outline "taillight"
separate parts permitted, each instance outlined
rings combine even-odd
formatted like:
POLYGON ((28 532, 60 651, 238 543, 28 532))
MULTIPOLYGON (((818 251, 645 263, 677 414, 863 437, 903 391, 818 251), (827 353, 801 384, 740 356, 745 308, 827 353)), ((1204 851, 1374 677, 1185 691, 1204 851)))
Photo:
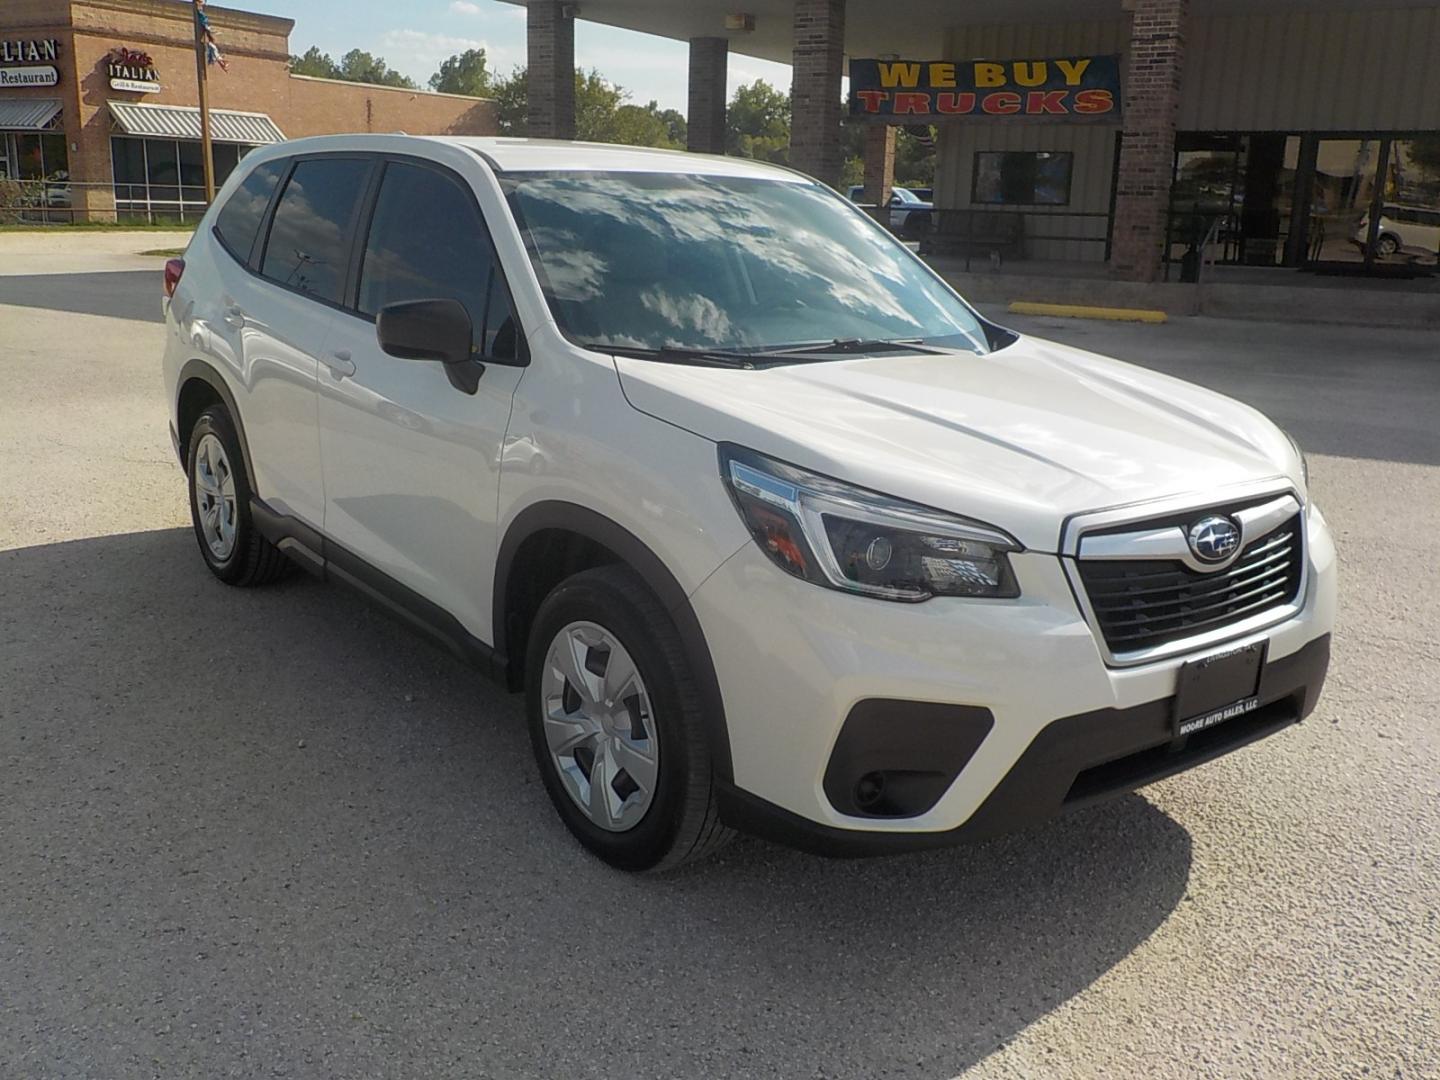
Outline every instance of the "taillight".
POLYGON ((183 258, 174 258, 167 260, 164 270, 164 290, 167 297, 172 298, 184 272, 185 262, 183 258))

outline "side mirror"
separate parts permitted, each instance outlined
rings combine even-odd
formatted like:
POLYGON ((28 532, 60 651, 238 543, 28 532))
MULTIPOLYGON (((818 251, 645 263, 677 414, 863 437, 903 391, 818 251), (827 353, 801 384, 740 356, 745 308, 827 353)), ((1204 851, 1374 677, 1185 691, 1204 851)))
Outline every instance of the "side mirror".
POLYGON ((455 299, 428 299, 388 304, 380 310, 376 322, 377 339, 383 352, 399 358, 442 362, 453 385, 467 393, 474 393, 485 367, 472 358, 473 324, 467 308, 455 299))

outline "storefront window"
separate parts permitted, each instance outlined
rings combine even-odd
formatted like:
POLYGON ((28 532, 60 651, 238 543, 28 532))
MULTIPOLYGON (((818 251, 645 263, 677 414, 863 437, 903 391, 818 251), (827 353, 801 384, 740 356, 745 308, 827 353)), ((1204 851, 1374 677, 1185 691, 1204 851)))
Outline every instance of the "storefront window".
MULTIPOLYGON (((118 214, 122 220, 193 219, 202 215, 206 208, 202 157, 199 142, 114 136, 112 140, 112 164, 118 214)), ((241 159, 252 147, 233 144, 216 144, 212 147, 217 189, 226 180, 241 159)))
POLYGON ((10 197, 17 200, 24 221, 66 220, 71 205, 67 146, 62 133, 49 131, 39 132, 0 132, 0 178, 21 181, 19 192, 10 197))
POLYGON ((1311 266, 1337 272, 1382 272, 1403 277, 1440 259, 1440 134, 1403 137, 1381 134, 1353 137, 1275 133, 1181 133, 1177 138, 1169 227, 1169 257, 1193 274, 1203 239, 1210 238, 1204 257, 1218 262, 1262 266, 1311 266), (1371 235, 1370 217, 1378 204, 1381 224, 1371 235))
POLYGON ((971 203, 1025 206, 1060 206, 1069 205, 1074 154, 1067 152, 983 151, 975 153, 971 203))

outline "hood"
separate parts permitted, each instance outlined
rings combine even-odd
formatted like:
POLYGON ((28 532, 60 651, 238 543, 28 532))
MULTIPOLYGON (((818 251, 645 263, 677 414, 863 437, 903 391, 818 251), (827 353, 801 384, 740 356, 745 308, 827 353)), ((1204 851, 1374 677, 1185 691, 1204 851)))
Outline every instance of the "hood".
POLYGON ((676 365, 622 357, 615 359, 626 397, 638 410, 718 442, 731 442, 850 483, 998 526, 1035 551, 1057 551, 1063 519, 1072 514, 1191 493, 1207 498, 1229 485, 1287 476, 1301 490, 1300 463, 1287 437, 1259 412, 1233 399, 1148 370, 1043 340, 1024 337, 993 354, 893 355, 798 364, 750 371, 676 365))

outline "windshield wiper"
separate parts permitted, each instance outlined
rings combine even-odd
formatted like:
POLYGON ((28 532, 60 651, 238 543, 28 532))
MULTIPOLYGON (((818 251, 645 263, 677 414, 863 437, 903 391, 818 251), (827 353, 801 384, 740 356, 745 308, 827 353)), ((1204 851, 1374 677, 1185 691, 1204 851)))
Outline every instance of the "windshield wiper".
POLYGON ((862 339, 858 338, 844 339, 837 338, 826 341, 809 342, 763 350, 760 354, 766 356, 822 354, 829 355, 844 355, 877 352, 904 352, 934 355, 940 355, 943 350, 925 346, 922 339, 862 339))
POLYGON ((729 351, 721 349, 704 349, 670 346, 658 348, 619 346, 596 343, 582 343, 585 348, 614 355, 663 362, 746 369, 753 369, 757 366, 751 354, 729 351))

